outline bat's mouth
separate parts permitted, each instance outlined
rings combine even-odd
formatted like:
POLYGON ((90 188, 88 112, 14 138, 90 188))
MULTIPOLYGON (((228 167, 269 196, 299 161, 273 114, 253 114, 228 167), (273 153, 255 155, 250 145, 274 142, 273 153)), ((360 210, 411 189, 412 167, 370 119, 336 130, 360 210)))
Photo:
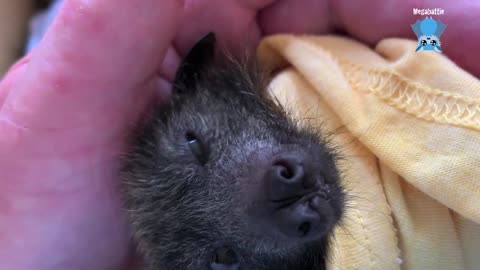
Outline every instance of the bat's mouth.
POLYGON ((329 188, 318 189, 282 199, 270 202, 275 205, 273 218, 278 221, 280 231, 289 238, 293 238, 301 240, 311 241, 320 239, 333 227, 336 221, 336 215, 329 194, 331 189, 329 188))
POLYGON ((316 188, 315 190, 311 191, 305 191, 302 193, 287 197, 281 199, 271 200, 269 201, 275 205, 275 209, 280 210, 280 209, 289 207, 297 203, 304 203, 311 200, 315 197, 319 197, 327 202, 331 201, 330 200, 329 193, 330 195, 330 187, 327 183, 324 188, 316 188))

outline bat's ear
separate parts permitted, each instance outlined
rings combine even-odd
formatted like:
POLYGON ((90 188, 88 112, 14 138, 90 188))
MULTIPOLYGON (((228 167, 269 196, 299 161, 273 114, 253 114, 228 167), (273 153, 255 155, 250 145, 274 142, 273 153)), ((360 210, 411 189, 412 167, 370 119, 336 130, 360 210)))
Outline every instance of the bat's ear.
POLYGON ((190 50, 185 57, 181 62, 177 70, 173 84, 173 91, 178 91, 182 92, 188 90, 193 90, 200 75, 203 70, 214 60, 215 52, 215 46, 216 40, 214 32, 209 32, 199 39, 190 50))

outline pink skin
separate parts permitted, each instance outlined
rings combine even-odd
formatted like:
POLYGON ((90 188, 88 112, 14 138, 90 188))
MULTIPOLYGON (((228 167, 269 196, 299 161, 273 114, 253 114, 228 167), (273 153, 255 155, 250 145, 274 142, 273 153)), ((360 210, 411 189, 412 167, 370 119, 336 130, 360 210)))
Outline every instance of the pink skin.
POLYGON ((362 2, 341 0, 328 2, 313 0, 243 0, 185 0, 141 0, 68 0, 58 18, 39 47, 16 64, 0 83, 0 262, 5 269, 20 270, 34 269, 41 270, 133 270, 133 256, 128 227, 123 217, 116 189, 118 162, 115 156, 124 149, 125 136, 131 123, 139 119, 141 112, 154 97, 167 98, 169 85, 180 58, 199 35, 212 30, 217 32, 223 45, 237 53, 255 46, 263 35, 281 32, 308 33, 322 34, 340 30, 372 46, 384 37, 398 36, 414 39, 410 26, 418 18, 412 15, 412 7, 443 7, 447 13, 441 18, 448 26, 441 39, 445 53, 459 65, 475 75, 480 75, 480 36, 476 35, 480 25, 480 5, 471 1, 389 1, 375 0, 362 2))

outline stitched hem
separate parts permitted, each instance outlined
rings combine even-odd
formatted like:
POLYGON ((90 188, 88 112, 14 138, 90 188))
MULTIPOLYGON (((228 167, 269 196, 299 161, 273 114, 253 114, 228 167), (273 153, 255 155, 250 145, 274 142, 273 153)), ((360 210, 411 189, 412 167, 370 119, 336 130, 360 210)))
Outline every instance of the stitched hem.
MULTIPOLYGON (((409 79, 391 70, 376 68, 367 68, 351 62, 334 54, 329 50, 322 48, 325 51, 339 64, 339 67, 343 70, 350 85, 359 90, 370 92, 379 98, 387 104, 416 117, 425 120, 438 123, 447 124, 470 128, 480 131, 480 100, 458 94, 454 94, 424 85, 409 79)), ((319 48, 308 39, 304 44, 315 50, 319 48)))
POLYGON ((471 128, 480 130, 480 101, 472 98, 457 94, 454 94, 429 87, 413 81, 393 71, 378 69, 369 69, 341 60, 348 79, 350 84, 357 89, 364 89, 372 93, 391 106, 425 120, 471 128))

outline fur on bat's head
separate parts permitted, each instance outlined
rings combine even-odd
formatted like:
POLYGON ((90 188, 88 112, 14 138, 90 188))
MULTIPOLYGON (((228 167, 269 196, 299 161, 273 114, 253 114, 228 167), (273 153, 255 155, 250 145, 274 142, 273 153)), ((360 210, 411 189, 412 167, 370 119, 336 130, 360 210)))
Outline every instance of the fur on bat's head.
POLYGON ((300 269, 319 270, 324 269, 330 237, 335 226, 342 217, 344 206, 344 193, 339 182, 335 153, 321 134, 300 126, 267 94, 265 81, 254 65, 242 64, 229 58, 215 58, 215 36, 211 33, 203 37, 191 50, 180 65, 174 82, 170 104, 159 108, 138 135, 125 161, 122 172, 122 183, 126 205, 139 247, 151 270, 296 270, 300 269))

